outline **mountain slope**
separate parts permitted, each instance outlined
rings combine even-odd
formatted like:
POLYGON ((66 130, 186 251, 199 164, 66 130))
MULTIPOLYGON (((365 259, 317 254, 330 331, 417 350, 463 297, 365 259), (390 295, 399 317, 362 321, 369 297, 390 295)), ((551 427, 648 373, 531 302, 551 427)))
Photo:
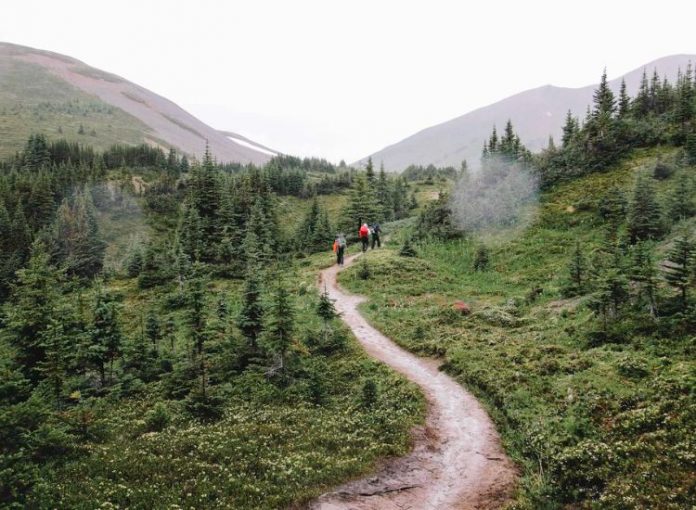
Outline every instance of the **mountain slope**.
MULTIPOLYGON (((484 140, 488 138, 494 125, 501 131, 507 120, 511 119, 516 131, 525 145, 533 151, 539 150, 547 145, 549 134, 559 141, 562 128, 568 109, 581 118, 592 101, 592 95, 596 85, 579 88, 566 88, 547 85, 516 94, 490 105, 477 109, 459 117, 423 130, 399 142, 389 146, 371 155, 374 162, 383 162, 387 170, 399 171, 411 164, 445 166, 450 165, 458 167, 465 158, 470 167, 477 168, 484 140)), ((696 55, 673 55, 651 62, 624 75, 629 94, 633 95, 638 88, 644 68, 650 78, 655 68, 661 76, 667 76, 672 82, 680 69, 685 70, 690 60, 696 62, 696 55)), ((613 90, 618 92, 622 76, 609 82, 613 90)))
POLYGON ((51 52, 0 42, 0 156, 5 156, 18 150, 31 132, 43 132, 52 137, 61 137, 103 148, 115 143, 147 143, 164 147, 173 147, 189 155, 202 156, 207 139, 211 151, 220 162, 263 163, 269 159, 274 151, 258 150, 254 142, 239 143, 200 121, 169 100, 120 77, 91 67, 73 58, 51 52))

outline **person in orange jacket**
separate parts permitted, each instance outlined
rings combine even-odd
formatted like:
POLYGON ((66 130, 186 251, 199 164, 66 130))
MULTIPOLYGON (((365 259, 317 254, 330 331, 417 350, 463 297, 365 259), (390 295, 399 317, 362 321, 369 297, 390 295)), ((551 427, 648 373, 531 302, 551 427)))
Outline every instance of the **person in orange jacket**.
POLYGON ((342 232, 336 236, 333 246, 333 250, 337 257, 337 264, 343 267, 344 263, 344 255, 347 244, 345 237, 342 232))

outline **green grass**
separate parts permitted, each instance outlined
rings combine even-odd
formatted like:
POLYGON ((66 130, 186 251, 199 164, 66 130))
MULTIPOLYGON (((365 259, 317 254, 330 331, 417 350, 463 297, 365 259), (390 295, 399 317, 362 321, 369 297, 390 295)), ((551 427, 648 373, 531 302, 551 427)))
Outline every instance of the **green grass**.
MULTIPOLYGON (((328 356, 310 355, 305 339, 320 326, 314 311, 318 298, 313 286, 318 270, 334 262, 330 253, 306 258, 283 273, 292 291, 298 314, 294 357, 319 368, 318 376, 327 394, 320 405, 310 400, 307 380, 300 378, 283 391, 259 373, 244 373, 218 385, 216 391, 226 399, 223 419, 210 425, 188 418, 181 401, 162 400, 159 383, 150 383, 130 398, 106 401, 92 410, 90 428, 103 431, 101 440, 86 441, 82 456, 62 466, 44 468, 42 484, 36 489, 37 506, 84 509, 93 508, 211 508, 274 509, 305 502, 337 484, 372 471, 377 461, 385 456, 402 455, 410 449, 410 429, 424 418, 424 401, 415 386, 390 372, 386 367, 369 359, 340 322, 335 326, 349 337, 346 349, 328 356), (162 401, 174 420, 161 432, 148 431, 145 417, 162 401), (377 381, 379 397, 374 407, 366 408, 360 402, 362 385, 367 378, 377 381)), ((178 325, 173 349, 164 341, 160 347, 164 358, 183 357, 190 346, 182 311, 166 306, 167 293, 176 292, 174 285, 140 291, 134 279, 114 279, 106 285, 120 297, 123 330, 131 339, 139 334, 144 314, 152 308, 161 320, 171 318, 178 325)), ((211 304, 221 296, 228 302, 231 317, 236 317, 240 304, 238 299, 241 282, 231 280, 213 280, 209 286, 211 304)), ((228 337, 224 336, 211 342, 210 350, 218 353, 228 337)), ((211 365, 219 361, 211 354, 211 365)))
POLYGON ((33 133, 44 133, 49 139, 64 138, 70 141, 89 145, 99 150, 104 150, 114 144, 136 144, 144 142, 144 135, 151 130, 137 119, 116 107, 106 104, 97 97, 86 94, 49 73, 40 66, 20 61, 5 59, 0 62, 0 158, 6 158, 24 147, 27 139, 33 133), (78 134, 81 125, 85 134, 78 134))
MULTIPOLYGON (((571 250, 578 239, 590 253, 598 247, 602 237, 596 212, 592 209, 603 192, 613 183, 630 190, 636 173, 653 167, 657 155, 670 156, 669 150, 640 152, 614 170, 560 186, 543 196, 536 223, 524 232, 499 231, 483 235, 491 250, 491 270, 484 272, 472 271, 474 252, 480 239, 417 245, 418 259, 397 257, 401 237, 397 235, 385 250, 366 254, 373 277, 366 281, 358 279, 356 267, 340 275, 341 284, 350 290, 370 297, 363 310, 372 322, 401 345, 417 353, 443 357, 446 370, 482 399, 500 429, 506 449, 523 470, 516 508, 557 508, 573 502, 583 508, 687 508, 696 501, 694 410, 693 390, 696 385, 695 338, 654 338, 635 334, 622 343, 592 347, 587 340, 587 332, 596 327, 596 321, 581 298, 564 299, 560 294, 571 250), (464 317, 452 308, 458 299, 471 305, 472 314, 464 317), (543 291, 533 303, 526 300, 535 288, 543 291)), ((659 183, 660 201, 673 181, 659 183)))

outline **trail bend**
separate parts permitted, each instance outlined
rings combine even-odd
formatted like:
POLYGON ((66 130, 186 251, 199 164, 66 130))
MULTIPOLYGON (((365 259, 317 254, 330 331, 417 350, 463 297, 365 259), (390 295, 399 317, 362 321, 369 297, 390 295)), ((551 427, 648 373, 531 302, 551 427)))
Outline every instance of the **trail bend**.
MULTIPOLYGON (((419 386, 425 395, 428 406, 425 426, 414 430, 414 447, 407 456, 385 460, 374 474, 347 483, 321 496, 307 506, 312 510, 476 510, 500 508, 509 501, 515 488, 517 473, 513 464, 504 453, 495 427, 485 411, 475 398, 450 377, 438 369, 439 363, 435 360, 418 357, 403 349, 370 325, 358 310, 358 305, 367 299, 362 296, 349 294, 337 285, 337 274, 342 268, 333 266, 320 272, 319 284, 326 288, 338 311, 368 354, 388 365, 419 386)), ((356 256, 345 259, 349 266, 356 256)))

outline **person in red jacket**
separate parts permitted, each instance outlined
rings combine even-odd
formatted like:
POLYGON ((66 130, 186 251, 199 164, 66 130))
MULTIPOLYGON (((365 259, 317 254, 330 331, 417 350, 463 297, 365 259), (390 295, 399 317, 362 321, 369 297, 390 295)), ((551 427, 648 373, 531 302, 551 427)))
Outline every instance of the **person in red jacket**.
POLYGON ((369 233, 369 228, 367 224, 368 223, 363 223, 359 230, 359 237, 362 244, 362 252, 366 252, 368 247, 369 233))

